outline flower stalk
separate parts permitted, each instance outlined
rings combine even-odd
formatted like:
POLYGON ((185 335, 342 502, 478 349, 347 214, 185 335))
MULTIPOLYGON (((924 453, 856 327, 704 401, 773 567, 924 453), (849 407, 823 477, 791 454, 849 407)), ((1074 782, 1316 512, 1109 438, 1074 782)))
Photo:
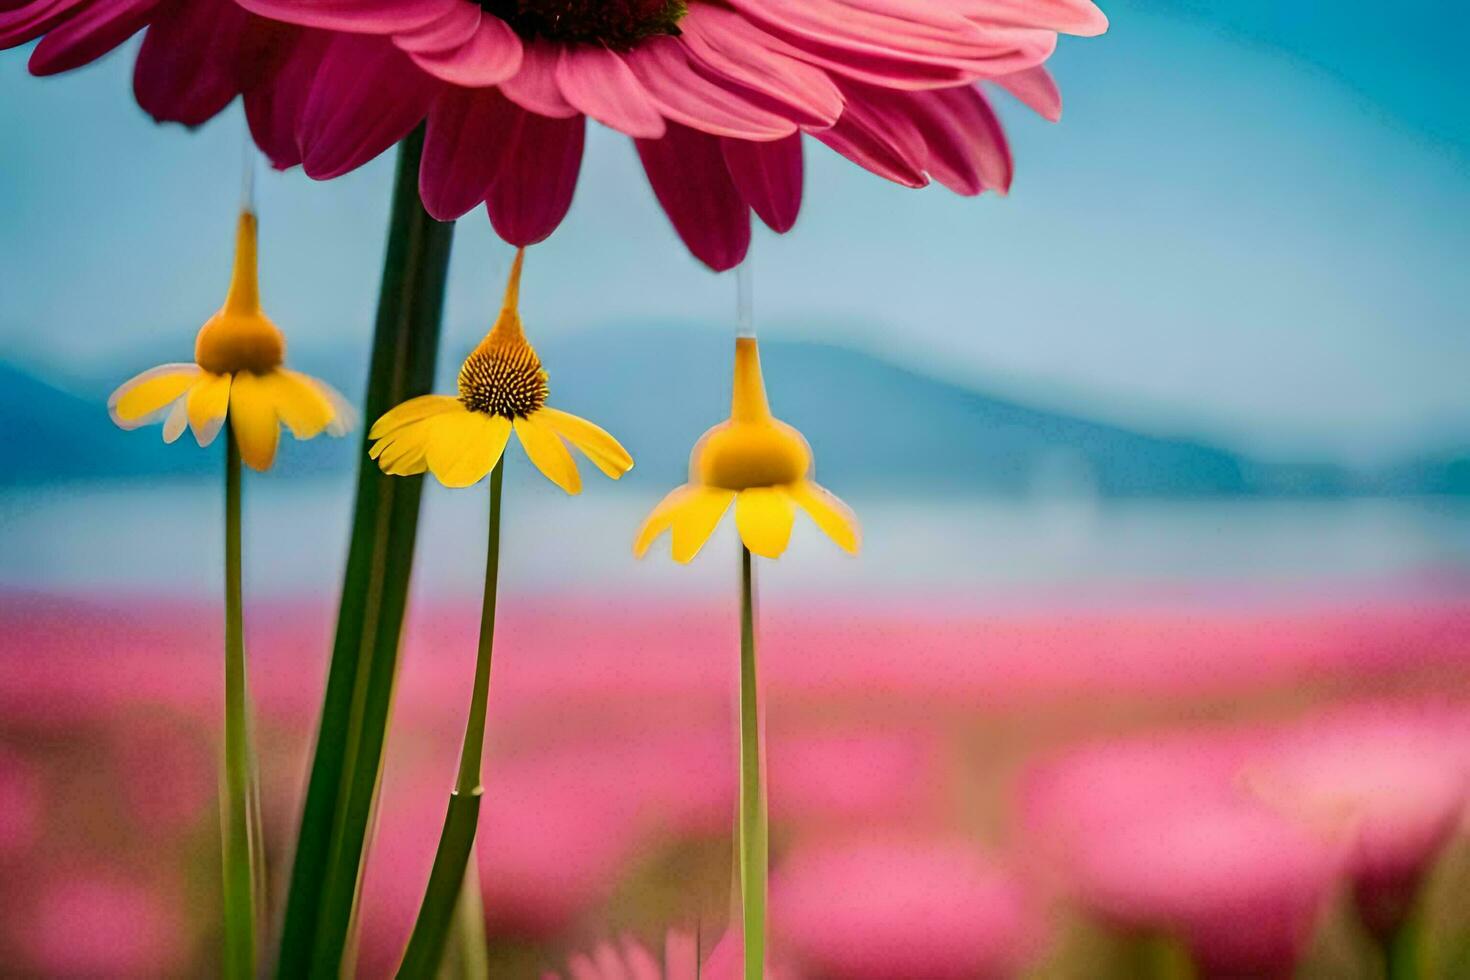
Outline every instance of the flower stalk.
POLYGON ((760 704, 755 631, 755 586, 752 554, 748 548, 741 547, 741 626, 739 715, 740 767, 738 843, 745 980, 759 980, 763 976, 765 959, 768 858, 768 819, 764 767, 764 714, 760 704))
MULTIPOLYGON (((348 559, 330 668, 292 872, 277 973, 281 977, 338 976, 346 956, 376 790, 395 678, 418 520, 421 478, 392 479, 366 460, 360 468, 348 559)), ((401 142, 365 406, 369 418, 376 418, 398 402, 430 390, 437 356, 441 316, 453 225, 432 220, 419 202, 418 175, 425 131, 421 127, 401 142)))
POLYGON ((503 456, 490 474, 490 512, 482 614, 471 699, 457 777, 423 901, 397 976, 403 980, 427 980, 436 976, 464 884, 468 862, 472 853, 483 791, 482 765, 498 586, 501 509, 504 462, 503 456))
POLYGON ((249 699, 243 640, 241 458, 233 428, 227 429, 225 487, 225 740, 222 785, 222 839, 224 890, 224 975, 232 980, 253 980, 256 964, 257 903, 262 897, 259 851, 261 841, 258 810, 255 804, 254 751, 251 738, 249 699))

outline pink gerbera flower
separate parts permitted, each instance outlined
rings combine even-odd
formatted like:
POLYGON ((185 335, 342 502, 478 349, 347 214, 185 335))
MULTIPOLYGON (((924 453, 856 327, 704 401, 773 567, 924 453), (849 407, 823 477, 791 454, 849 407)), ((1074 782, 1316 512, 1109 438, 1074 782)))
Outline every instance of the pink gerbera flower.
POLYGON ((803 189, 801 133, 809 134, 871 171, 911 187, 932 179, 962 194, 1007 190, 1013 170, 1005 136, 977 82, 995 82, 1050 119, 1059 114, 1059 95, 1041 64, 1054 50, 1057 32, 1091 35, 1106 29, 1106 19, 1090 0, 529 0, 240 0, 257 14, 317 29, 281 72, 295 99, 279 100, 270 119, 252 118, 257 138, 279 166, 301 161, 310 176, 326 179, 353 169, 392 145, 428 117, 420 190, 429 213, 448 221, 484 202, 497 232, 512 244, 528 246, 549 236, 569 208, 578 175, 587 116, 633 137, 655 194, 692 253, 717 270, 741 261, 749 243, 751 210, 779 233, 795 222, 803 189))
POLYGON ((0 51, 40 39, 28 62, 34 75, 52 75, 83 66, 110 52, 141 29, 145 32, 135 65, 134 88, 138 104, 157 120, 195 126, 209 120, 242 92, 253 116, 271 113, 273 71, 302 32, 295 28, 250 14, 230 0, 0 0, 0 51))

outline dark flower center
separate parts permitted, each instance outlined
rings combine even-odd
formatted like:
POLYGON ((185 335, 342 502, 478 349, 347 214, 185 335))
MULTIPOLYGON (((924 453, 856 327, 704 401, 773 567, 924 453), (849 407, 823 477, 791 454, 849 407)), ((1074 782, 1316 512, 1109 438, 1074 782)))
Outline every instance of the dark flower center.
POLYGON ((512 419, 526 417, 542 407, 548 396, 547 376, 535 351, 523 341, 509 344, 481 345, 463 362, 458 381, 461 402, 470 410, 512 419))
POLYGON ((678 23, 687 11, 687 0, 477 0, 482 9, 502 19, 523 39, 542 39, 574 43, 597 43, 615 50, 627 51, 649 37, 680 34, 678 23))

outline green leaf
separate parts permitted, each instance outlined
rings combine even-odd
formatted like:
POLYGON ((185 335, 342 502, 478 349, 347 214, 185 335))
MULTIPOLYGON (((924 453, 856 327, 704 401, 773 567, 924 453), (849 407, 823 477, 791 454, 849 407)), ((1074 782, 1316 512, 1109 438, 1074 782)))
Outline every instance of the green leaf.
POLYGON ((422 477, 388 477, 368 459, 366 431, 389 407, 432 389, 453 226, 435 221, 424 211, 418 195, 418 173, 424 138, 422 126, 401 143, 364 413, 364 434, 350 547, 329 674, 292 872, 278 966, 280 977, 337 976, 347 952, 392 699, 417 526, 422 477))

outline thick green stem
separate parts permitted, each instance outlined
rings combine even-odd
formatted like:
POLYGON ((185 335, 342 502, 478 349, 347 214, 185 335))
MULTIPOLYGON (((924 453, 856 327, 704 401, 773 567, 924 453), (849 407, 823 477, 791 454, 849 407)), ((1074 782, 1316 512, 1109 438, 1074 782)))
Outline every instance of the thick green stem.
POLYGON ((364 414, 364 431, 351 540, 330 669, 296 849, 277 972, 283 978, 338 976, 347 953, 392 699, 417 526, 422 477, 389 477, 367 458, 366 430, 390 407, 432 388, 453 225, 436 222, 424 211, 418 196, 418 173, 424 138, 422 127, 404 140, 400 148, 364 414))
POLYGON ((261 898, 257 856, 260 845, 258 817, 254 796, 254 752, 251 743, 249 702, 243 636, 241 461, 233 428, 227 424, 225 495, 225 742, 222 787, 222 819, 224 946, 224 975, 232 980, 253 980, 256 960, 257 901, 261 898))
POLYGON ((764 718, 760 707, 755 634, 755 607, 752 554, 742 546, 741 576, 740 738, 739 837, 739 857, 745 980, 761 980, 765 961, 768 852, 767 804, 763 771, 764 718))
POLYGON ((465 876, 465 869, 472 852, 482 792, 481 774, 494 634, 498 580, 502 490, 504 457, 493 468, 490 479, 490 511, 481 623, 470 705, 458 773, 425 895, 397 977, 407 980, 423 980, 436 976, 465 876))
POLYGON ((1386 980, 1418 980, 1423 974, 1420 961, 1420 929, 1414 916, 1410 915, 1382 941, 1386 980))
POLYGON ((455 980, 488 980, 489 968, 483 899, 475 849, 472 845, 465 869, 462 883, 454 914, 454 921, 445 956, 439 974, 440 980, 451 977, 455 980))

